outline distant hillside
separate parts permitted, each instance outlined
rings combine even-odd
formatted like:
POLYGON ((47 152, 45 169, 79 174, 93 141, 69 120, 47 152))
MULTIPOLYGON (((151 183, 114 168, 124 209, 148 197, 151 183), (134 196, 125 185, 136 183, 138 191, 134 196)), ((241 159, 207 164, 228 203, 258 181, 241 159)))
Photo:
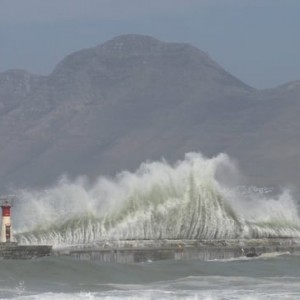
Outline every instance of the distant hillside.
POLYGON ((0 187, 48 185, 64 173, 74 176, 85 174, 92 177, 99 175, 111 175, 124 169, 134 170, 142 161, 165 158, 171 161, 182 158, 185 152, 199 151, 209 156, 225 151, 238 160, 244 172, 254 184, 276 184, 299 181, 300 153, 300 124, 299 120, 300 100, 300 82, 295 82, 270 90, 258 91, 248 86, 227 72, 202 51, 188 44, 162 42, 151 37, 136 35, 123 35, 96 47, 79 51, 68 56, 60 62, 50 76, 35 76, 21 70, 12 70, 0 74, 0 187))

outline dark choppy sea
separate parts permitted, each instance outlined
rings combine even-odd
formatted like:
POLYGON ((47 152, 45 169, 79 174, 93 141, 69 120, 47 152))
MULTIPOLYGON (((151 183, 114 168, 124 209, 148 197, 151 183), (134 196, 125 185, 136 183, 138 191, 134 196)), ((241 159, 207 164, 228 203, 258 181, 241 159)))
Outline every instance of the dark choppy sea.
POLYGON ((284 254, 284 255, 269 254, 258 258, 220 261, 200 261, 196 260, 184 261, 164 261, 133 264, 106 264, 88 261, 82 261, 61 257, 50 257, 41 259, 24 261, 13 260, 9 261, 0 260, 0 299, 7 299, 154 299, 248 299, 300 299, 300 256, 284 254))

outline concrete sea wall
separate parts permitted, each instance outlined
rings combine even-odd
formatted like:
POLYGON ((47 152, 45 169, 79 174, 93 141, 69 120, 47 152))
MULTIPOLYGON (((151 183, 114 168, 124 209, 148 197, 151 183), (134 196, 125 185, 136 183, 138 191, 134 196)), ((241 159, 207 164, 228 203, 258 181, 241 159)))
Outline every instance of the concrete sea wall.
POLYGON ((247 256, 258 256, 265 253, 280 252, 287 252, 291 253, 300 252, 300 240, 292 239, 252 239, 250 240, 159 240, 139 240, 107 241, 100 242, 96 244, 87 246, 85 245, 53 250, 53 254, 56 255, 70 256, 77 259, 86 260, 94 260, 102 262, 129 263, 162 260, 173 260, 196 259, 205 260, 226 259, 247 256))
POLYGON ((278 238, 269 239, 229 240, 127 240, 103 241, 95 243, 91 245, 79 245, 54 249, 50 246, 42 245, 18 245, 15 243, 0 243, 0 259, 30 259, 52 255, 61 256, 67 256, 82 260, 93 260, 108 263, 130 263, 163 260, 182 260, 195 259, 206 260, 227 259, 248 256, 258 256, 265 253, 279 252, 284 253, 300 253, 300 239, 278 238))
POLYGON ((48 256, 51 254, 52 248, 51 246, 33 245, 17 245, 17 243, 12 242, 10 243, 0 243, 0 259, 29 259, 41 257, 48 256))

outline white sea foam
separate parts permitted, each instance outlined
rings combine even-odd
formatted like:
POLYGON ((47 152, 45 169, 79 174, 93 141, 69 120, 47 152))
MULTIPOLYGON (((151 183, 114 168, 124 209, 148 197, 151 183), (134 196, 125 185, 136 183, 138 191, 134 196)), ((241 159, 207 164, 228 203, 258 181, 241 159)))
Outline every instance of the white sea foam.
POLYGON ((272 292, 268 290, 266 291, 258 289, 251 290, 239 288, 237 289, 221 289, 198 291, 189 290, 177 291, 150 290, 118 291, 112 291, 97 293, 84 292, 80 293, 41 293, 33 295, 19 296, 8 299, 19 300, 47 300, 51 299, 62 300, 99 300, 97 299, 116 300, 122 299, 131 300, 145 300, 156 299, 167 300, 171 299, 198 300, 221 300, 225 299, 232 300, 264 300, 299 299, 299 294, 297 291, 291 292, 283 291, 276 291, 272 292))
POLYGON ((238 172, 234 164, 227 155, 221 154, 209 160, 198 153, 188 153, 183 160, 171 165, 164 161, 143 163, 135 173, 123 172, 112 179, 101 177, 93 184, 85 176, 73 181, 63 177, 57 185, 46 190, 32 191, 25 190, 19 191, 14 220, 17 237, 21 243, 48 243, 54 245, 65 245, 87 243, 109 239, 210 239, 282 237, 300 237, 300 221, 294 201, 287 190, 275 198, 263 193, 241 193, 235 186, 238 172))

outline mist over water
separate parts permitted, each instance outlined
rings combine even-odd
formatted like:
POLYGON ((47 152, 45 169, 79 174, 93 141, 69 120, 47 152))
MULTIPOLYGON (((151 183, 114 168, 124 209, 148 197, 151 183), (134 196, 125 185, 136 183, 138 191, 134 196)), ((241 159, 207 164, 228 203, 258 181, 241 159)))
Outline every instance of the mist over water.
POLYGON ((14 209, 14 228, 18 241, 23 244, 50 244, 57 246, 92 243, 103 240, 120 239, 216 239, 282 237, 300 237, 300 222, 296 206, 288 190, 275 197, 271 197, 264 193, 245 192, 237 188, 239 173, 235 165, 227 155, 222 154, 210 159, 204 157, 199 153, 188 153, 183 160, 171 165, 164 161, 143 163, 135 173, 121 172, 114 178, 100 177, 97 181, 92 183, 85 177, 81 177, 74 181, 62 178, 57 185, 46 190, 22 190, 17 192, 18 202, 14 209))

